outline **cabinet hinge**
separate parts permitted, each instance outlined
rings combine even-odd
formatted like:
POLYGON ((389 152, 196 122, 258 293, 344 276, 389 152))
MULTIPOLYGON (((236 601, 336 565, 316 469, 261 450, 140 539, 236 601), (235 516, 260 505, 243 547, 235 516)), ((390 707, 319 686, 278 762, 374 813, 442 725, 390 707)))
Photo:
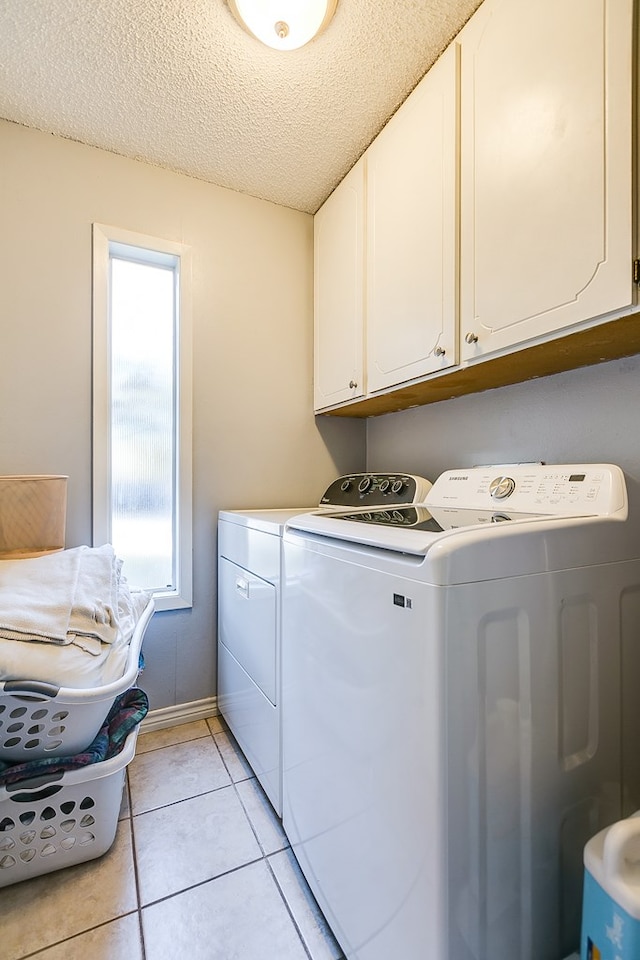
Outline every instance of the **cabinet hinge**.
POLYGON ((633 282, 636 284, 640 284, 640 259, 635 259, 633 262, 633 282))

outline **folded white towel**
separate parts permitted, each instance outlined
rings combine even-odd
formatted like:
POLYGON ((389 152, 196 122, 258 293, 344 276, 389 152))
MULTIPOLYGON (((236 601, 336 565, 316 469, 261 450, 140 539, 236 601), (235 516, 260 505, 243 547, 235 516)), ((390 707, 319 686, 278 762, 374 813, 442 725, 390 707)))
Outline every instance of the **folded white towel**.
POLYGON ((135 628, 150 598, 150 594, 129 589, 126 579, 122 576, 119 587, 118 598, 119 636, 115 643, 109 644, 98 643, 99 655, 87 655, 87 651, 75 643, 61 645, 48 642, 18 642, 0 637, 0 681, 21 680, 41 681, 74 688, 90 689, 110 683, 121 678, 129 663, 130 643, 135 628))
POLYGON ((80 547, 80 564, 69 622, 68 632, 77 636, 95 638, 107 643, 115 642, 118 626, 118 587, 122 565, 122 561, 115 557, 113 548, 109 543, 97 548, 80 547))
POLYGON ((121 564, 109 543, 97 548, 83 546, 36 558, 0 561, 0 636, 9 639, 46 641, 62 645, 74 642, 96 655, 102 642, 113 643, 118 636, 117 595, 121 564))

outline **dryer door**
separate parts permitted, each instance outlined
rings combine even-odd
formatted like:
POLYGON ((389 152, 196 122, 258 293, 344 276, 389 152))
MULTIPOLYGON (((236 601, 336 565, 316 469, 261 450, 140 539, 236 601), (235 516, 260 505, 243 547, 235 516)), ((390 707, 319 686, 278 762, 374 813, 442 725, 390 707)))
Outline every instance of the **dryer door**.
POLYGON ((221 556, 219 563, 220 640, 274 705, 277 701, 276 686, 277 602, 275 586, 221 556))

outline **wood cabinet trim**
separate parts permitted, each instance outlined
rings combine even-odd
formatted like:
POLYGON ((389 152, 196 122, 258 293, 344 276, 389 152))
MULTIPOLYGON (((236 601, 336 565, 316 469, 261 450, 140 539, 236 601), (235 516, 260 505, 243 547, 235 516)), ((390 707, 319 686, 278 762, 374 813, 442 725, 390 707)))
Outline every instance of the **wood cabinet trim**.
POLYGON ((455 370, 360 401, 322 412, 321 415, 363 418, 386 414, 542 377, 640 353, 640 311, 624 317, 508 353, 499 357, 482 359, 455 370))

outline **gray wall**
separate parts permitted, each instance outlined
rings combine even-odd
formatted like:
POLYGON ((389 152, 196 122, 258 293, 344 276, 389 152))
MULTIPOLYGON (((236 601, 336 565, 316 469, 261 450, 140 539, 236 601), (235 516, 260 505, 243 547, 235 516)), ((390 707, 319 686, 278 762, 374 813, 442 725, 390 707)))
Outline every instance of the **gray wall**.
POLYGON ((372 470, 395 469, 422 474, 433 481, 443 470, 477 464, 540 460, 546 462, 614 462, 626 472, 631 502, 637 503, 640 478, 640 355, 569 372, 367 420, 367 467, 372 470))
POLYGON ((312 273, 313 224, 310 216, 99 150, 0 120, 0 272, 0 358, 0 474, 68 473, 67 547, 91 542, 91 225, 94 221, 189 244, 193 252, 194 551, 194 606, 190 611, 156 613, 144 642, 147 665, 142 681, 154 709, 212 697, 216 690, 216 517, 221 508, 302 506, 317 503, 325 487, 338 474, 365 467, 365 424, 359 421, 315 420, 312 411, 312 360, 313 338, 312 273))
POLYGON ((194 610, 156 614, 147 634, 144 682, 154 708, 203 699, 215 695, 215 524, 220 508, 300 506, 315 503, 326 485, 338 474, 365 467, 374 470, 404 470, 433 478, 449 467, 520 460, 616 462, 626 471, 632 501, 637 502, 640 482, 640 356, 365 421, 312 416, 312 217, 118 156, 0 121, 0 257, 2 280, 0 287, 0 473, 69 473, 68 546, 91 542, 91 222, 96 221, 191 244, 194 264, 194 610))

